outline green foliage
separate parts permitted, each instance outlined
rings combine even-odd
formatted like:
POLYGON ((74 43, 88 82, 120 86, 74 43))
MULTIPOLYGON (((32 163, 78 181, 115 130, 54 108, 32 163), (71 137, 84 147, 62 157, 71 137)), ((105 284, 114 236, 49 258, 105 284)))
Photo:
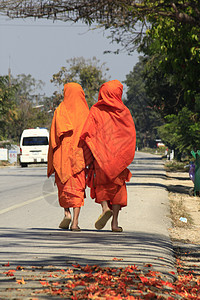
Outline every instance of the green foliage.
POLYGON ((16 78, 5 76, 0 76, 0 140, 4 140, 7 139, 19 142, 20 137, 22 132, 25 128, 34 127, 46 127, 49 123, 48 121, 50 117, 43 106, 35 106, 43 103, 39 98, 40 94, 32 94, 37 88, 41 89, 41 83, 39 80, 39 85, 37 85, 37 81, 29 75, 20 74, 16 78))
POLYGON ((188 174, 189 170, 189 167, 185 167, 189 164, 190 161, 186 160, 186 161, 181 162, 174 160, 172 161, 166 161, 165 166, 165 170, 169 172, 187 172, 188 174))
POLYGON ((157 53, 145 57, 145 64, 143 76, 144 76, 146 92, 151 100, 151 106, 156 109, 163 118, 169 114, 175 114, 187 104, 184 98, 184 91, 179 82, 174 83, 173 78, 173 71, 169 72, 165 71, 160 67, 159 62, 163 56, 159 56, 157 53))
POLYGON ((159 128, 159 134, 163 141, 169 148, 174 149, 179 153, 185 153, 190 154, 191 150, 200 149, 200 116, 198 113, 194 113, 185 107, 177 114, 179 115, 174 115, 174 114, 166 116, 167 123, 159 128))
POLYGON ((10 85, 10 81, 8 76, 0 76, 0 140, 8 138, 10 133, 12 130, 12 126, 11 124, 16 121, 17 115, 17 107, 14 100, 15 90, 16 92, 16 86, 14 86, 10 85))
POLYGON ((199 149, 200 145, 200 73, 200 23, 197 21, 200 20, 200 1, 184 2, 179 0, 174 3, 167 1, 156 1, 148 0, 142 1, 144 10, 141 7, 142 13, 150 24, 145 36, 143 37, 138 50, 144 53, 146 61, 145 68, 145 85, 146 93, 151 99, 151 106, 159 112, 161 116, 165 118, 166 125, 161 126, 158 132, 164 143, 170 148, 176 150, 175 153, 179 158, 184 152, 189 153, 191 149, 199 149), (144 9, 147 9, 145 14, 144 9))
MULTIPOLYGON (((20 74, 15 77, 1 76, 0 79, 0 141, 8 139, 17 142, 19 142, 22 131, 27 128, 42 127, 46 127, 50 129, 53 113, 56 108, 63 99, 63 94, 56 92, 50 97, 46 97, 40 93, 44 84, 41 80, 37 81, 30 75, 20 74)), ((69 69, 62 67, 58 73, 53 75, 53 80, 51 81, 60 86, 67 82, 75 81, 81 84, 85 92, 87 100, 90 106, 97 100, 100 85, 106 81, 104 77, 103 70, 104 64, 98 66, 99 61, 95 58, 86 61, 84 58, 75 58, 66 62, 70 64, 69 69)))
POLYGON ((42 127, 46 127, 48 123, 49 116, 44 109, 43 104, 43 100, 41 97, 40 92, 44 84, 41 80, 37 81, 30 75, 21 74, 16 76, 16 78, 12 78, 12 83, 16 85, 15 100, 17 107, 17 117, 15 123, 15 127, 13 124, 13 129, 10 135, 10 137, 15 139, 19 141, 22 131, 27 128, 42 127))
POLYGON ((145 78, 146 86, 146 92, 151 98, 153 103, 160 113, 165 119, 166 124, 159 129, 159 134, 165 144, 171 149, 175 149, 176 156, 180 158, 183 153, 189 153, 192 149, 200 147, 199 140, 200 137, 199 132, 200 126, 199 124, 200 114, 200 42, 198 36, 199 29, 192 24, 185 24, 183 23, 177 24, 176 20, 168 18, 158 17, 157 20, 152 20, 152 26, 139 50, 145 54, 146 60, 145 78))
MULTIPOLYGON (((51 81, 56 85, 63 87, 65 83, 72 82, 76 82, 80 84, 85 92, 86 100, 90 108, 97 100, 99 89, 102 84, 107 81, 106 77, 106 73, 109 69, 105 69, 105 74, 104 71, 105 64, 99 65, 99 61, 95 57, 87 60, 82 57, 77 57, 79 58, 75 58, 67 60, 67 67, 62 67, 59 72, 53 75, 53 79, 51 81)), ((56 94, 55 92, 56 97, 60 97, 56 94)))
MULTIPOLYGON (((142 142, 142 133, 148 132, 148 128, 145 124, 149 116, 154 117, 153 113, 159 112, 162 117, 166 117, 166 124, 161 127, 160 132, 167 143, 179 151, 188 150, 192 147, 199 145, 200 83, 200 0, 189 1, 179 0, 174 1, 166 0, 116 1, 104 0, 100 1, 94 0, 92 6, 90 1, 63 1, 61 8, 59 1, 51 1, 46 6, 45 1, 38 6, 37 1, 4 1, 1 6, 1 11, 13 17, 40 17, 58 19, 65 21, 72 20, 76 21, 81 20, 90 25, 95 22, 100 26, 110 30, 110 38, 131 54, 137 48, 146 55, 146 65, 145 92, 151 100, 149 107, 140 83, 136 83, 140 88, 130 91, 128 98, 134 95, 135 101, 128 99, 129 104, 134 101, 132 109, 135 117, 136 125, 139 131, 139 138, 142 142)), ((93 104, 96 98, 102 75, 90 68, 83 62, 73 62, 67 70, 64 66, 58 74, 52 80, 60 85, 66 82, 75 81, 80 83, 86 92, 86 96, 89 106, 93 104)), ((127 78, 130 85, 134 84, 127 78)))
POLYGON ((130 110, 132 114, 135 123, 137 135, 137 146, 140 148, 147 147, 151 147, 155 146, 155 140, 157 136, 157 127, 164 123, 160 116, 158 112, 154 108, 152 104, 151 99, 147 94, 145 89, 144 72, 145 62, 144 58, 140 57, 138 62, 133 69, 133 71, 128 74, 126 78, 125 82, 128 88, 127 93, 127 100, 125 103, 130 110))
MULTIPOLYGON (((152 28, 147 36, 148 41, 147 54, 154 55, 159 59, 157 68, 163 73, 167 75, 167 78, 169 73, 171 77, 170 79, 173 85, 178 85, 183 91, 184 99, 187 103, 187 105, 193 105, 200 92, 200 42, 197 33, 200 31, 195 27, 188 24, 179 24, 178 26, 174 20, 169 20, 160 17, 155 23, 154 21, 152 28)), ((142 48, 145 52, 146 49, 142 48)))
POLYGON ((146 29, 151 29, 155 22, 159 22, 161 18, 167 22, 171 20, 175 22, 175 26, 186 24, 197 29, 194 33, 199 39, 200 16, 200 4, 199 0, 186 1, 180 0, 173 1, 167 0, 146 0, 134 1, 126 0, 120 1, 100 0, 87 1, 83 0, 75 1, 71 1, 63 0, 61 6, 59 1, 35 1, 30 0, 22 1, 17 0, 15 1, 4 0, 0 7, 1 12, 11 17, 11 18, 18 17, 25 18, 23 17, 38 18, 56 19, 64 21, 84 22, 89 25, 96 24, 103 28, 108 29, 111 34, 110 38, 129 52, 133 52, 134 50, 143 39, 144 35, 146 29))
POLYGON ((20 105, 22 98, 27 100, 33 104, 34 105, 35 104, 36 105, 38 101, 40 96, 40 92, 42 89, 45 83, 40 80, 37 80, 34 78, 29 74, 27 75, 23 74, 19 74, 14 78, 15 77, 11 77, 11 80, 12 84, 17 85, 17 90, 15 94, 16 102, 20 105))

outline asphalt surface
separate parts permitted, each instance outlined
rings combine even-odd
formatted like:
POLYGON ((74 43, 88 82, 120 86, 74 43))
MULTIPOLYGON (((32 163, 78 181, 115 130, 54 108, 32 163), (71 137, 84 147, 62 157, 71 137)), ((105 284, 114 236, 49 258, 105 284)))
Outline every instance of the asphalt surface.
POLYGON ((114 267, 124 267, 130 265, 136 265, 141 268, 147 264, 152 265, 152 269, 159 272, 167 280, 174 280, 172 272, 176 274, 174 253, 168 230, 171 225, 167 190, 165 184, 166 177, 163 160, 159 156, 137 152, 134 161, 129 167, 133 176, 127 185, 128 195, 128 205, 120 211, 119 220, 119 225, 123 227, 123 233, 114 233, 110 231, 110 220, 104 229, 98 231, 93 226, 101 211, 101 207, 90 198, 88 189, 85 204, 81 211, 80 220, 81 233, 58 229, 58 225, 63 216, 63 212, 56 202, 55 190, 45 178, 46 171, 44 167, 41 180, 41 192, 37 186, 39 194, 14 206, 10 204, 10 209, 5 207, 0 210, 0 249, 1 272, 0 281, 1 287, 9 286, 9 282, 4 281, 3 271, 8 270, 3 265, 9 262, 11 269, 19 265, 24 267, 37 266, 56 266, 61 268, 72 267, 72 264, 87 265, 94 265, 114 267))

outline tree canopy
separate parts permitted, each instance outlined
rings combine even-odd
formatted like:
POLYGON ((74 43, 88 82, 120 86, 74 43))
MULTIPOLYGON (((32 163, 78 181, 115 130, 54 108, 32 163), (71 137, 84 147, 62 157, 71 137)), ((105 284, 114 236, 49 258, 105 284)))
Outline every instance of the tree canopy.
POLYGON ((155 140, 158 138, 157 128, 161 125, 163 125, 164 121, 161 117, 158 111, 154 108, 154 104, 152 104, 152 101, 146 91, 146 87, 144 77, 145 64, 145 60, 143 57, 139 57, 139 62, 135 65, 133 69, 126 77, 125 82, 128 88, 127 93, 127 100, 125 104, 130 110, 134 120, 136 128, 137 138, 137 145, 139 148, 148 147, 154 147, 156 144, 155 140))
MULTIPOLYGON (((189 151, 194 147, 200 147, 199 140, 200 108, 200 0, 134 0, 118 0, 114 1, 110 0, 62 0, 22 0, 18 1, 10 0, 4 0, 0 2, 0 12, 7 15, 12 18, 45 18, 54 20, 71 21, 75 22, 80 21, 84 22, 89 25, 94 24, 109 30, 111 40, 118 43, 121 49, 125 49, 130 54, 136 49, 144 55, 144 62, 142 76, 145 83, 143 87, 140 81, 139 87, 132 80, 139 80, 136 75, 130 74, 127 78, 127 84, 130 84, 129 103, 131 99, 137 98, 141 101, 142 94, 142 104, 148 112, 149 111, 146 105, 146 94, 151 100, 150 107, 155 113, 159 112, 166 122, 159 131, 166 143, 178 151, 181 152, 185 150, 189 151)), ((133 109, 139 109, 135 106, 132 106, 133 109)), ((137 111, 142 114, 142 110, 137 111)))
POLYGON ((80 20, 90 25, 94 22, 105 28, 110 28, 113 40, 122 44, 127 50, 132 51, 138 43, 143 39, 143 35, 148 27, 152 27, 159 19, 166 20, 172 20, 176 24, 187 25, 191 28, 195 28, 199 35, 200 25, 200 5, 199 0, 183 1, 185 0, 160 0, 156 1, 152 0, 142 0, 138 1, 128 0, 118 0, 114 1, 110 0, 78 0, 80 1, 72 0, 39 0, 5 0, 0 2, 0 11, 12 18, 28 18, 32 17, 37 18, 45 18, 49 19, 76 22, 80 20))
POLYGON ((97 101, 99 89, 102 84, 107 81, 106 76, 107 70, 104 63, 100 64, 100 61, 94 57, 87 60, 82 57, 67 60, 67 66, 61 67, 60 71, 54 74, 53 73, 52 81, 56 86, 56 90, 51 97, 47 97, 42 92, 42 88, 44 84, 41 80, 36 80, 30 75, 20 74, 15 77, 11 76, 0 76, 0 140, 12 140, 18 143, 22 132, 25 128, 44 127, 50 128, 54 111, 63 99, 63 88, 65 83, 72 82, 77 82, 83 87, 88 105, 91 106, 97 101))
MULTIPOLYGON (((106 74, 109 69, 105 67, 105 63, 100 64, 100 62, 95 56, 91 59, 86 59, 82 57, 78 57, 66 60, 67 66, 62 66, 59 72, 54 74, 51 82, 58 86, 62 90, 65 83, 71 82, 75 82, 79 83, 82 87, 85 93, 86 100, 90 108, 97 100, 99 89, 102 84, 107 80, 107 74, 106 74)), ((56 92, 55 94, 56 98, 62 100, 63 94, 56 92)))
POLYGON ((147 18, 160 16, 170 18, 179 22, 192 24, 200 26, 200 21, 199 0, 193 0, 189 1, 177 0, 172 1, 168 0, 160 0, 156 1, 152 0, 142 0, 138 1, 134 0, 118 0, 114 1, 110 0, 92 0, 94 1, 86 0, 39 0, 41 1, 33 0, 3 0, 0 4, 0 9, 11 17, 31 17, 60 19, 64 21, 74 20, 75 21, 81 19, 90 23, 96 21, 105 24, 109 24, 113 25, 117 24, 123 26, 128 24, 129 21, 134 26, 138 20, 142 21, 147 18))
POLYGON ((177 115, 173 114, 166 116, 166 123, 160 127, 159 127, 158 131, 163 141, 170 149, 174 149, 177 158, 181 159, 183 153, 190 154, 191 150, 197 151, 196 150, 200 149, 200 117, 198 113, 193 112, 186 107, 183 107, 178 113, 177 115))
POLYGON ((41 81, 37 82, 31 75, 19 74, 16 78, 7 76, 0 76, 0 140, 8 139, 18 142, 21 134, 24 129, 30 127, 44 127, 48 125, 48 114, 43 108, 43 99, 39 99, 39 93, 33 95, 32 92, 35 91, 36 92, 39 84, 39 91, 41 87, 41 81), (35 98, 38 98, 37 104, 42 106, 38 109, 36 105, 35 98))
POLYGON ((10 132, 12 127, 11 124, 16 118, 17 114, 17 107, 14 100, 15 90, 16 92, 16 86, 11 86, 9 82, 9 76, 0 76, 0 140, 8 136, 10 132))

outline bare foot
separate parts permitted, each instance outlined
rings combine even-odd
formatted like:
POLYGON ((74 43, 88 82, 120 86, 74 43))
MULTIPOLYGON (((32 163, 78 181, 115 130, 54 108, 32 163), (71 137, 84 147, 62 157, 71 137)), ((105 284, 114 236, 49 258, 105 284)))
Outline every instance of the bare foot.
POLYGON ((72 231, 81 231, 80 227, 79 226, 73 227, 75 226, 71 226, 70 229, 72 231))
POLYGON ((118 225, 118 221, 116 220, 112 220, 111 225, 111 230, 114 232, 122 232, 123 230, 123 228, 119 226, 118 225))
POLYGON ((118 226, 119 227, 114 228, 113 226, 112 228, 112 232, 122 232, 123 230, 123 228, 118 226))
POLYGON ((71 219, 71 214, 69 208, 65 208, 64 211, 65 217, 71 219))
POLYGON ((110 211, 110 209, 108 205, 108 202, 107 201, 103 201, 101 202, 102 210, 102 214, 108 211, 110 211))

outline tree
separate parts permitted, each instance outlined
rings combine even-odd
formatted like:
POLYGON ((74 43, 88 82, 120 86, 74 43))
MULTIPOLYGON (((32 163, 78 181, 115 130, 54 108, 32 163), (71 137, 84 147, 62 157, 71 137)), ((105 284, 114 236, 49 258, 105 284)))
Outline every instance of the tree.
MULTIPOLYGON (((198 128, 198 123, 200 120, 200 0, 194 0, 189 1, 183 0, 142 0, 138 1, 130 0, 118 0, 114 1, 108 0, 96 0, 92 1, 86 0, 73 1, 63 0, 62 3, 58 0, 50 1, 45 0, 37 1, 28 0, 20 1, 4 0, 0 5, 0 12, 7 13, 11 17, 39 17, 57 19, 65 21, 76 21, 81 20, 90 25, 95 22, 100 26, 109 29, 111 39, 121 45, 128 53, 132 53, 136 48, 143 52, 146 56, 148 74, 146 80, 146 84, 151 93, 151 97, 156 109, 159 110, 162 116, 173 115, 173 120, 166 117, 166 120, 173 126, 176 118, 177 127, 180 121, 181 129, 181 118, 183 111, 185 116, 188 114, 188 119, 195 120, 195 128, 198 128)), ((198 138, 198 133, 196 133, 196 138, 193 134, 193 139, 198 138)), ((183 131, 181 138, 186 138, 183 131)))
MULTIPOLYGON (((109 68, 105 69, 105 62, 99 66, 99 61, 94 57, 91 59, 87 59, 87 60, 82 57, 77 57, 79 58, 74 58, 67 60, 67 67, 62 67, 59 72, 53 75, 53 79, 51 81, 56 85, 63 87, 64 84, 70 82, 75 82, 79 83, 82 87, 85 93, 86 100, 90 108, 97 100, 99 89, 102 84, 107 81, 106 77, 106 73, 109 68)), ((63 95, 55 93, 55 99, 62 99, 63 95)))
POLYGON ((34 90, 36 93, 37 88, 41 89, 41 81, 39 81, 39 85, 37 85, 37 81, 30 75, 20 74, 15 78, 11 77, 11 81, 8 76, 0 76, 0 140, 9 139, 18 143, 22 132, 25 128, 34 127, 45 127, 49 124, 49 120, 50 116, 45 110, 43 103, 43 101, 39 99, 39 94, 32 94, 34 90), (36 106, 35 98, 38 98, 37 104, 41 105, 36 106))
POLYGON ((198 131, 200 120, 200 53, 191 47, 197 40, 196 35, 190 35, 188 31, 184 31, 182 26, 176 27, 171 21, 164 24, 159 23, 150 33, 148 38, 144 39, 144 44, 139 48, 145 54, 146 66, 145 76, 146 90, 147 94, 151 97, 152 103, 165 119, 166 123, 160 128, 159 133, 162 139, 168 147, 176 150, 176 156, 181 159, 181 153, 185 152, 190 153, 191 149, 198 146, 199 135, 198 131), (185 119, 187 126, 183 126, 183 119, 185 119), (192 119, 193 125, 190 124, 192 119), (190 138, 187 134, 190 133, 190 138))
POLYGON ((169 114, 177 114, 186 104, 184 97, 184 90, 179 82, 175 83, 173 79, 173 70, 166 72, 160 67, 159 62, 162 61, 163 56, 156 53, 155 55, 153 51, 150 56, 146 55, 143 59, 144 64, 143 75, 143 79, 145 82, 145 90, 151 100, 150 106, 160 114, 163 118, 169 114))
POLYGON ((80 19, 90 25, 95 22, 100 26, 110 30, 112 41, 119 43, 130 53, 147 41, 156 41, 159 45, 159 52, 162 53, 163 58, 161 66, 167 73, 167 67, 171 68, 174 74, 173 78, 176 82, 180 82, 184 90, 184 95, 189 101, 200 92, 195 90, 200 86, 199 81, 200 65, 200 0, 194 0, 190 1, 176 0, 172 1, 166 0, 142 0, 138 1, 130 0, 119 0, 115 1, 107 0, 94 1, 84 0, 74 1, 65 0, 61 2, 58 0, 51 1, 47 0, 36 1, 28 0, 20 1, 4 0, 0 6, 1 13, 7 13, 10 17, 23 18, 32 17, 56 19, 66 21, 72 21, 76 22, 80 19))
POLYGON ((166 116, 166 123, 158 129, 160 135, 163 141, 170 149, 174 149, 177 158, 181 159, 182 153, 190 154, 191 150, 196 150, 200 149, 200 119, 198 113, 195 114, 185 107, 176 115, 173 114, 166 116))
POLYGON ((51 1, 43 0, 39 2, 30 0, 18 1, 4 0, 0 6, 0 11, 5 12, 11 17, 27 18, 27 17, 59 19, 65 21, 72 21, 76 22, 80 19, 90 25, 95 22, 100 26, 110 30, 112 40, 122 45, 122 47, 130 53, 145 43, 157 43, 157 50, 162 56, 162 60, 159 66, 163 70, 174 74, 172 80, 181 84, 184 91, 184 97, 191 103, 193 98, 199 95, 200 61, 200 4, 199 0, 186 1, 180 0, 171 1, 167 0, 142 0, 138 1, 124 0, 113 1, 109 0, 94 1, 84 0, 74 1, 65 0, 61 2, 58 0, 51 1))
POLYGON ((181 25, 177 26, 173 20, 166 20, 160 19, 152 28, 144 39, 140 49, 144 54, 151 57, 151 63, 149 63, 150 69, 149 67, 150 74, 152 69, 156 69, 159 75, 162 74, 162 78, 167 80, 169 83, 169 78, 172 83, 178 87, 180 94, 178 102, 180 103, 180 98, 184 97, 183 101, 188 105, 194 106, 200 92, 200 42, 195 28, 192 28, 188 25, 181 25))
POLYGON ((134 49, 134 44, 143 39, 143 34, 147 27, 151 25, 160 18, 167 20, 172 20, 177 24, 189 25, 191 28, 196 27, 199 33, 200 21, 200 4, 198 0, 187 1, 177 0, 172 1, 166 0, 142 0, 138 1, 130 0, 118 0, 114 1, 110 0, 93 0, 92 2, 89 0, 63 0, 62 2, 58 0, 43 0, 39 1, 27 0, 3 0, 0 5, 0 11, 12 18, 28 18, 28 17, 53 19, 54 20, 71 21, 76 22, 79 20, 83 21, 88 24, 96 23, 105 28, 110 28, 112 33, 112 38, 117 42, 121 41, 125 48, 131 51, 134 49))
POLYGON ((37 105, 40 99, 40 93, 42 89, 45 84, 44 82, 40 80, 36 80, 36 79, 31 76, 33 75, 27 74, 29 75, 21 74, 17 74, 15 78, 12 76, 11 75, 11 80, 12 84, 14 84, 18 86, 17 90, 15 95, 17 104, 19 104, 19 106, 22 99, 22 98, 26 99, 34 105, 37 105))
POLYGON ((160 16, 172 19, 182 23, 190 23, 200 25, 200 18, 199 20, 200 13, 198 9, 199 8, 199 4, 198 0, 186 1, 177 0, 173 1, 166 1, 162 0, 158 1, 148 0, 135 1, 127 0, 118 0, 114 1, 108 0, 93 0, 92 3, 88 0, 78 0, 80 1, 72 0, 63 0, 62 3, 58 0, 51 0, 53 1, 45 0, 38 1, 28 0, 3 0, 0 5, 0 10, 12 17, 20 18, 21 17, 38 17, 57 19, 65 21, 71 20, 76 21, 80 19, 90 22, 97 21, 104 24, 106 23, 115 24, 117 19, 119 22, 121 14, 121 26, 126 24, 129 22, 134 25, 135 25, 138 20, 144 19, 148 16, 160 16))
POLYGON ((9 138, 12 132, 12 126, 11 124, 16 121, 17 115, 17 107, 14 100, 15 90, 16 92, 16 86, 14 86, 10 85, 10 81, 8 76, 0 76, 0 140, 6 139, 9 138))
POLYGON ((127 100, 125 104, 130 110, 132 114, 136 127, 137 137, 137 144, 139 148, 147 147, 151 147, 155 146, 155 140, 158 134, 157 131, 157 127, 163 124, 164 122, 160 116, 160 115, 154 108, 151 102, 151 98, 147 94, 145 89, 144 72, 145 65, 145 61, 143 57, 139 57, 139 62, 135 66, 131 72, 126 76, 125 82, 128 88, 127 93, 127 100))
POLYGON ((41 80, 37 80, 29 74, 28 75, 22 74, 18 74, 15 78, 11 77, 11 83, 16 86, 15 93, 15 101, 17 108, 17 114, 15 122, 15 125, 13 124, 12 138, 19 140, 21 134, 24 129, 31 127, 44 127, 48 124, 48 120, 49 116, 44 110, 43 103, 43 99, 41 99, 41 94, 42 88, 44 84, 41 80))

